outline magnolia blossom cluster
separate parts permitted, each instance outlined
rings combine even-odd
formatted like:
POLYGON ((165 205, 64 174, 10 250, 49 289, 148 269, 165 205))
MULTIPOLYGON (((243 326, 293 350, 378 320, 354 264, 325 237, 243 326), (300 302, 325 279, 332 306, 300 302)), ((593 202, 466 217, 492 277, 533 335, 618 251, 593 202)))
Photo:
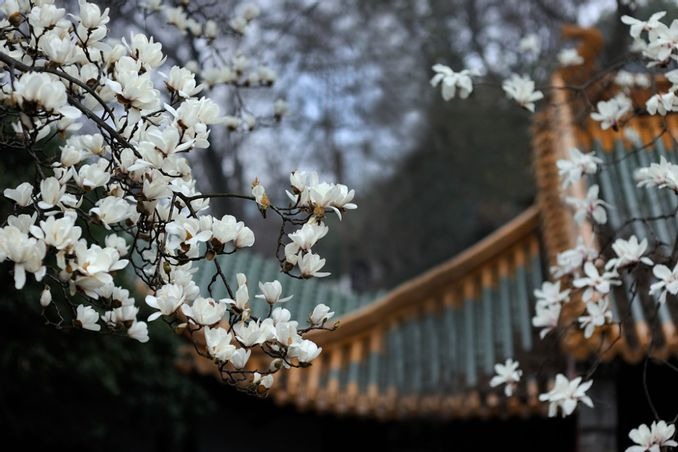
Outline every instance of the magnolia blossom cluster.
POLYGON ((652 423, 650 427, 642 423, 638 428, 630 430, 629 437, 636 444, 627 448, 625 452, 658 452, 665 447, 678 447, 678 443, 673 439, 675 435, 675 425, 661 420, 652 423))
MULTIPOLYGON (((542 339, 558 328, 579 328, 586 339, 593 337, 597 330, 615 322, 611 306, 611 294, 615 286, 632 283, 642 274, 652 274, 647 294, 658 306, 667 301, 668 295, 678 295, 678 263, 672 263, 672 256, 662 256, 658 245, 624 230, 612 231, 612 238, 607 236, 608 211, 615 208, 600 198, 600 187, 591 178, 601 171, 602 159, 572 147, 568 157, 557 161, 556 165, 560 176, 563 202, 574 210, 574 219, 578 225, 589 224, 592 234, 580 235, 574 247, 559 253, 551 270, 552 281, 546 281, 534 293, 536 304, 532 323, 542 339), (561 319, 562 307, 574 298, 584 303, 576 322, 563 326, 561 319)), ((678 43, 674 36, 678 21, 673 21, 669 27, 660 21, 666 14, 659 11, 645 22, 625 15, 621 21, 630 26, 630 34, 635 39, 634 49, 640 51, 649 61, 648 66, 665 68, 671 61, 678 60, 678 43)), ((632 102, 628 95, 630 88, 649 89, 652 85, 648 76, 621 70, 617 73, 614 82, 620 89, 614 97, 598 102, 590 116, 603 129, 619 130, 634 112, 632 102)), ((594 382, 577 375, 572 381, 562 374, 558 374, 550 391, 540 395, 538 399, 548 404, 548 416, 569 416, 580 402, 591 407, 594 403, 586 393, 594 382)), ((676 446, 674 425, 659 420, 650 426, 642 425, 630 432, 629 437, 635 444, 626 451, 658 451, 662 448, 676 446)), ((635 177, 638 187, 652 190, 668 188, 678 194, 678 166, 661 157, 660 161, 636 170, 635 177)), ((663 115, 677 110, 675 95, 678 85, 678 69, 663 74, 672 85, 668 91, 652 95, 645 105, 648 115, 663 115)), ((522 374, 517 361, 510 359, 495 366, 496 375, 489 381, 492 387, 504 385, 505 395, 509 397, 516 393, 522 374)), ((532 101, 542 97, 539 92, 532 93, 533 83, 514 75, 502 85, 504 90, 526 109, 533 111, 532 101)), ((572 51, 563 51, 559 56, 563 65, 581 64, 583 60, 572 51)), ((532 42, 525 42, 526 50, 532 42)))
MULTIPOLYGON (((651 15, 648 20, 642 20, 628 16, 623 16, 622 21, 630 27, 630 34, 634 41, 632 49, 642 54, 648 61, 647 66, 663 68, 669 66, 672 61, 678 60, 678 44, 674 36, 678 21, 674 19, 669 26, 660 20, 667 16, 664 10, 651 15)), ((648 113, 653 115, 658 114, 664 116, 670 112, 678 111, 678 100, 675 95, 678 88, 678 70, 673 69, 663 74, 671 85, 666 91, 656 93, 647 100, 645 106, 648 113)), ((638 84, 642 86, 650 86, 643 80, 638 84)))
MULTIPOLYGON (((315 328, 333 329, 331 308, 319 303, 303 323, 290 318, 290 311, 277 305, 292 298, 282 296, 282 284, 276 280, 259 283, 261 302, 269 306, 266 317, 253 317, 245 274, 237 274, 238 287, 231 288, 215 257, 253 246, 255 238, 251 229, 232 215, 213 216, 208 208, 211 195, 198 192, 187 155, 209 147, 212 128, 230 126, 229 118, 222 115, 219 105, 204 94, 205 86, 188 67, 167 66, 161 43, 143 34, 133 32, 118 41, 108 35, 109 10, 80 0, 78 13, 69 14, 49 0, 34 1, 12 0, 0 5, 0 101, 3 121, 11 126, 13 145, 18 141, 35 164, 35 174, 27 181, 4 190, 3 195, 13 203, 13 211, 0 230, 0 262, 11 262, 16 290, 24 288, 32 278, 44 287, 39 300, 47 315, 58 316, 58 325, 127 335, 144 343, 149 340, 147 322, 161 318, 190 336, 218 366, 227 381, 257 392, 272 386, 273 374, 283 367, 308 365, 322 350, 302 335, 315 328), (146 320, 139 317, 140 307, 119 276, 130 269, 149 289, 144 301, 153 312, 146 320), (199 266, 214 265, 214 276, 209 287, 199 287, 193 278, 199 266), (252 352, 268 358, 262 368, 247 366, 252 352), (230 297, 213 299, 213 288, 221 284, 230 297)), ((278 247, 284 250, 280 271, 298 278, 323 277, 324 260, 311 249, 329 231, 323 220, 327 213, 341 214, 357 207, 352 201, 355 192, 344 185, 320 181, 316 174, 296 171, 291 176, 290 204, 280 207, 271 205, 263 185, 256 183, 249 198, 263 210, 273 210, 286 228, 296 228, 278 247)), ((163 12, 167 21, 200 39, 213 40, 219 31, 216 22, 199 23, 184 14, 185 5, 173 8, 148 0, 145 8, 163 12)), ((240 34, 257 15, 257 9, 243 8, 229 26, 240 34)), ((275 76, 258 68, 258 78, 248 75, 249 83, 269 84, 275 76)), ((241 71, 231 80, 234 84, 244 75, 241 71)))
MULTIPOLYGON (((203 89, 213 91, 218 88, 259 88, 272 86, 278 78, 277 72, 268 65, 259 63, 254 59, 239 51, 232 54, 224 54, 221 50, 220 41, 224 34, 237 38, 246 36, 260 13, 259 7, 253 3, 243 3, 230 12, 231 16, 223 19, 214 4, 206 9, 195 7, 190 1, 174 2, 163 2, 159 0, 148 0, 140 5, 149 17, 156 17, 161 21, 175 28, 184 39, 197 41, 192 47, 206 53, 205 55, 193 55, 195 59, 186 62, 185 69, 195 73, 202 82, 199 86, 203 89), (226 24, 219 24, 222 19, 226 24)), ((233 110, 224 115, 223 119, 228 131, 250 132, 268 118, 256 116, 238 102, 234 106, 233 110)), ((272 103, 272 113, 268 117, 279 121, 287 111, 287 103, 280 98, 272 103)), ((231 93, 231 97, 241 98, 231 93)))
MULTIPOLYGON (((593 407, 593 402, 586 392, 591 386, 594 381, 590 380, 582 382, 582 377, 577 377, 571 380, 562 374, 558 374, 551 390, 545 393, 539 394, 539 400, 548 403, 548 416, 552 417, 557 416, 559 409, 563 418, 573 413, 579 402, 583 403, 589 407, 593 407)), ((522 376, 523 372, 519 367, 519 362, 509 359, 503 364, 499 363, 495 365, 495 370, 496 374, 490 381, 490 386, 495 387, 495 386, 504 385, 504 394, 508 397, 512 397, 516 391, 516 388, 522 376)))

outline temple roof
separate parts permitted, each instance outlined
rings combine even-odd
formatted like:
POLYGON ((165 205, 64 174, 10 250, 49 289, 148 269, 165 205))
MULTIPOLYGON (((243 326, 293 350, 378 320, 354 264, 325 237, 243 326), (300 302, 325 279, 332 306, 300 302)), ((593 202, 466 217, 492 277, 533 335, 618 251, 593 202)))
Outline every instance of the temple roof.
MULTIPOLYGON (((348 297, 324 282, 288 280, 284 290, 301 294, 286 305, 303 316, 318 302, 327 301, 338 313, 341 326, 337 331, 316 331, 307 336, 323 347, 323 354, 307 369, 291 369, 282 373, 272 391, 274 398, 281 403, 293 403, 302 408, 375 416, 385 418, 430 415, 455 417, 524 414, 543 411, 536 396, 547 388, 547 379, 532 377, 525 380, 514 398, 506 399, 488 385, 495 363, 511 357, 529 361, 538 343, 530 321, 534 313, 533 289, 542 285, 544 264, 539 235, 539 212, 534 206, 476 245, 380 297, 348 297)), ((234 255, 225 264, 247 269, 248 283, 276 278, 277 264, 244 254, 237 262, 234 255)), ((210 284, 207 272, 202 277, 201 285, 210 284)), ((212 365, 200 366, 208 372, 212 365)))
MULTIPOLYGON (((342 322, 338 331, 314 331, 307 336, 323 347, 323 352, 310 368, 282 371, 271 393, 276 401, 306 409, 389 418, 430 415, 453 418, 545 414, 537 396, 549 386, 548 377, 568 363, 601 354, 604 359, 620 358, 633 363, 649 353, 660 358, 678 353, 678 310, 668 304, 659 305, 647 293, 649 277, 640 277, 635 285, 628 279, 611 296, 614 320, 621 325, 601 328, 587 340, 578 328, 566 328, 540 342, 530 321, 534 314, 534 289, 550 278, 548 270, 559 252, 574 247, 578 235, 593 241, 591 224, 577 225, 572 210, 564 204, 556 160, 568 157, 568 150, 574 146, 602 157, 604 169, 589 184, 599 184, 602 198, 614 206, 608 210, 610 228, 648 239, 651 249, 673 241, 678 231, 678 198, 671 192, 635 187, 634 170, 663 158, 678 164, 678 147, 673 134, 678 131, 678 115, 650 118, 641 114, 648 90, 629 93, 639 108, 620 130, 604 130, 587 116, 576 117, 571 113, 584 101, 591 103, 611 97, 613 73, 599 78, 580 92, 566 87, 582 75, 569 69, 554 74, 553 84, 564 88, 555 90, 547 106, 534 116, 532 129, 537 203, 506 225, 457 256, 383 294, 347 295, 326 282, 281 279, 285 293, 294 293, 296 297, 285 306, 301 320, 320 301, 332 306, 342 322), (525 375, 513 398, 505 398, 500 391, 489 386, 494 364, 508 358, 519 359, 525 375)), ((278 265, 242 252, 224 260, 225 268, 247 269, 250 293, 255 293, 257 280, 270 281, 278 276, 278 265)), ((572 325, 585 309, 577 298, 563 307, 560 326, 572 325)), ((571 34, 600 45, 599 35, 572 30, 571 34)), ((581 197, 588 188, 583 181, 573 187, 570 194, 581 197)), ((197 357, 196 366, 206 372, 215 367, 197 357)), ((593 243, 606 254, 610 243, 593 243)), ((204 274, 200 286, 209 284, 210 275, 204 274)), ((592 73, 594 65, 586 62, 585 69, 592 73)))

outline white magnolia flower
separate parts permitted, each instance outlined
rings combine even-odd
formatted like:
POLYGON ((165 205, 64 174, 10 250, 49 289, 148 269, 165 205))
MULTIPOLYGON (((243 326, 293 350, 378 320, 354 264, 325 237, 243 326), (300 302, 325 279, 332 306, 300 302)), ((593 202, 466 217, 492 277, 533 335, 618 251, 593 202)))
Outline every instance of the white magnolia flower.
POLYGON ((125 239, 115 234, 111 234, 105 237, 105 243, 106 247, 115 249, 118 253, 120 257, 124 257, 128 252, 129 248, 125 239))
POLYGON ((213 20, 206 20, 204 28, 203 33, 205 37, 211 40, 217 37, 218 31, 218 27, 217 23, 213 20))
POLYGON ((319 271, 325 264, 326 259, 322 259, 319 255, 309 252, 302 255, 301 251, 298 256, 297 266, 299 266, 299 270, 303 278, 308 278, 315 277, 319 278, 329 276, 330 272, 323 272, 319 271))
POLYGON ((212 100, 202 96, 200 99, 190 98, 184 101, 179 108, 175 110, 165 103, 165 109, 170 112, 177 122, 180 122, 186 129, 192 129, 201 128, 200 124, 208 125, 222 123, 223 119, 220 115, 220 107, 212 100))
POLYGON ((599 101, 597 104, 597 111, 591 113, 591 118, 597 121, 601 122, 601 128, 604 130, 611 128, 618 130, 621 120, 631 111, 632 105, 631 100, 621 92, 613 98, 607 101, 599 101))
POLYGON ((65 167, 69 168, 74 166, 80 163, 87 155, 80 149, 70 145, 66 145, 61 147, 61 154, 60 163, 65 167))
POLYGON ((535 90, 535 83, 527 76, 520 76, 514 73, 511 77, 503 82, 502 87, 508 97, 513 99, 522 107, 533 113, 536 105, 534 103, 544 97, 542 92, 538 90, 535 90))
POLYGON ((250 321, 246 324, 244 321, 236 323, 234 326, 234 331, 239 342, 248 347, 258 344, 262 344, 267 341, 275 338, 276 331, 272 319, 268 318, 261 323, 254 321, 250 321))
POLYGON ((643 239, 640 243, 635 235, 631 235, 627 241, 619 237, 611 246, 617 257, 609 260, 606 265, 606 269, 618 269, 641 262, 646 265, 652 266, 653 264, 651 259, 643 256, 647 250, 648 244, 647 239, 643 239))
POLYGON ((54 177, 49 177, 42 180, 40 184, 40 190, 41 200, 38 204, 39 208, 47 210, 60 204, 65 195, 66 187, 65 185, 62 186, 58 179, 54 177))
POLYGON ((530 53, 537 57, 541 53, 541 43, 539 37, 535 34, 529 34, 521 39, 519 42, 519 49, 521 53, 530 53))
POLYGON ((310 204, 313 208, 314 214, 318 217, 322 217, 326 209, 330 209, 334 211, 341 220, 342 217, 342 211, 356 209, 357 205, 350 202, 354 196, 354 190, 349 191, 347 186, 340 184, 333 184, 323 182, 309 187, 309 192, 310 204))
POLYGON ((128 304, 115 308, 110 311, 105 312, 102 318, 107 324, 114 325, 121 323, 136 321, 136 319, 139 309, 138 307, 132 304, 128 304))
POLYGON ((223 317, 227 308, 227 304, 223 302, 218 302, 211 298, 205 298, 199 297, 193 301, 192 305, 185 304, 181 305, 182 312, 189 318, 201 325, 212 325, 220 321, 223 317))
POLYGON ((584 276, 576 279, 573 282, 574 287, 581 288, 586 288, 582 296, 584 301, 588 301, 592 300, 595 293, 606 295, 609 293, 612 285, 621 285, 621 281, 618 278, 619 274, 615 271, 599 273, 598 269, 591 261, 584 263, 584 276))
POLYGON ((52 295, 49 286, 45 286, 45 287, 41 293, 40 300, 39 300, 42 307, 47 307, 52 301, 52 295))
POLYGON ((630 88, 636 86, 644 88, 648 88, 651 84, 648 75, 643 73, 633 73, 625 70, 621 70, 617 72, 615 77, 614 82, 618 85, 625 88, 630 88))
POLYGON ((24 182, 13 189, 8 188, 3 191, 4 196, 14 201, 18 206, 25 207, 31 204, 32 202, 33 185, 27 182, 24 182))
POLYGON ((284 308, 280 307, 276 307, 272 312, 271 317, 274 322, 274 324, 290 322, 291 316, 291 312, 284 308))
POLYGON ((550 269, 555 278, 559 278, 565 275, 577 275, 585 262, 595 259, 598 255, 597 250, 585 244, 582 237, 578 237, 576 247, 571 249, 566 250, 558 254, 556 258, 558 264, 550 269))
POLYGON ((249 3, 244 3, 238 7, 238 14, 246 20, 251 21, 260 15, 260 9, 257 4, 248 2, 249 3))
POLYGON ((161 168, 167 171, 171 169, 171 165, 177 161, 175 154, 190 150, 194 143, 192 139, 181 142, 182 138, 179 131, 173 127, 169 127, 162 129, 154 127, 146 131, 141 142, 138 146, 139 153, 143 156, 143 159, 138 159, 135 164, 128 167, 128 171, 134 171, 150 167, 161 168))
POLYGON ((238 288, 235 294, 235 299, 228 299, 220 300, 232 305, 241 311, 249 310, 249 294, 245 275, 239 272, 236 276, 238 284, 238 288))
POLYGON ((590 397, 585 394, 592 384, 592 380, 581 383, 583 377, 577 377, 571 381, 561 373, 556 376, 555 384, 552 390, 547 393, 540 394, 539 401, 545 401, 549 403, 548 416, 553 418, 557 413, 559 407, 563 417, 570 415, 574 411, 579 401, 593 408, 593 403, 590 397))
POLYGON ((59 36, 58 32, 52 31, 47 34, 41 39, 40 46, 42 50, 51 62, 62 65, 69 65, 79 60, 80 56, 79 52, 80 48, 76 47, 70 36, 59 36))
MULTIPOLYGON (((36 27, 42 31, 42 29, 51 28, 58 25, 65 15, 65 9, 57 7, 49 2, 41 2, 32 8, 28 17, 29 22, 35 27, 36 27)), ((36 35, 41 34, 36 32, 36 35)))
POLYGON ((583 57, 578 53, 577 49, 571 48, 566 49, 562 49, 558 54, 558 61, 560 65, 564 67, 580 65, 584 63, 583 57))
POLYGON ((608 298, 603 298, 595 302, 590 302, 586 303, 586 309, 588 315, 580 316, 578 320, 580 324, 580 328, 584 328, 584 334, 585 338, 590 338, 596 328, 604 325, 612 320, 612 313, 610 309, 608 298))
POLYGON ((232 335, 223 328, 219 327, 211 328, 205 326, 204 331, 208 353, 215 359, 222 362, 229 361, 237 348, 231 344, 232 339, 232 335))
POLYGON ((592 153, 583 153, 578 149, 573 147, 569 149, 570 159, 561 159, 556 162, 559 171, 559 175, 562 181, 563 189, 574 183, 578 182, 583 174, 595 174, 598 168, 598 165, 602 163, 601 159, 597 157, 592 153))
POLYGON ((282 99, 277 99, 274 103, 274 115, 276 118, 280 118, 286 114, 288 110, 288 105, 286 101, 282 99))
POLYGON ((148 69, 156 68, 163 64, 166 58, 162 53, 162 45, 158 42, 154 42, 153 37, 149 38, 145 35, 141 33, 133 33, 130 37, 130 42, 128 43, 123 36, 122 40, 123 44, 128 48, 130 56, 140 62, 143 68, 148 69))
POLYGON ((329 307, 324 304, 318 304, 314 309, 310 315, 308 319, 310 324, 316 326, 321 325, 325 322, 333 317, 335 313, 330 311, 330 307, 329 307))
POLYGON ((196 218, 189 218, 181 214, 176 216, 174 220, 165 226, 167 233, 177 236, 180 242, 187 247, 197 247, 199 243, 208 241, 212 236, 212 230, 201 230, 200 220, 196 218))
POLYGON ((115 62, 115 79, 106 79, 105 82, 107 86, 117 97, 119 101, 125 105, 139 110, 146 111, 157 109, 160 104, 160 92, 153 87, 153 82, 150 76, 151 72, 140 73, 142 69, 141 63, 134 59, 127 56, 124 56, 115 62))
POLYGON ((629 34, 634 38, 639 38, 642 32, 650 32, 655 30, 663 25, 659 20, 666 15, 666 11, 661 11, 656 13, 655 13, 646 21, 642 21, 627 15, 622 16, 621 21, 630 26, 629 34))
POLYGON ((97 187, 102 187, 107 184, 111 177, 111 173, 109 169, 110 162, 105 159, 99 159, 94 165, 82 165, 78 171, 78 172, 73 175, 73 178, 78 185, 86 190, 91 190, 97 187))
POLYGON ((629 438, 637 444, 626 449, 626 452, 660 452, 663 447, 678 447, 678 443, 673 438, 675 434, 675 424, 667 424, 664 420, 652 422, 650 427, 642 423, 637 429, 632 429, 629 433, 629 438))
POLYGON ((292 194, 288 191, 286 192, 291 201, 299 205, 306 205, 310 203, 310 193, 309 188, 318 185, 319 179, 316 172, 295 171, 290 174, 290 184, 292 188, 292 194))
POLYGON ((213 219, 211 227, 213 239, 217 241, 221 244, 225 244, 235 240, 238 236, 238 233, 245 227, 243 222, 238 222, 232 215, 225 215, 220 219, 213 219))
MULTIPOLYGON (((644 57, 648 58, 651 61, 646 65, 649 67, 660 65, 667 65, 671 58, 676 58, 672 54, 676 48, 675 41, 676 29, 678 29, 678 23, 674 20, 669 27, 660 22, 657 27, 648 32, 648 41, 638 39, 642 44, 640 48, 644 57)), ((669 78, 670 81, 674 81, 669 78)))
POLYGON ((177 66, 173 66, 167 78, 166 85, 170 90, 176 92, 181 97, 186 98, 194 96, 204 89, 202 84, 196 86, 195 74, 187 69, 177 66))
POLYGON ((435 87, 442 83, 442 98, 447 101, 455 97, 458 89, 459 98, 465 99, 473 92, 473 86, 471 76, 471 71, 465 69, 457 73, 447 66, 440 64, 436 64, 432 68, 436 73, 430 80, 431 85, 435 87))
POLYGON ((60 80, 45 73, 27 72, 15 84, 13 95, 21 107, 27 104, 36 104, 47 112, 54 114, 60 114, 66 117, 74 120, 80 117, 81 113, 78 109, 67 104, 67 98, 65 86, 60 80))
POLYGON ((128 336, 142 343, 149 342, 148 327, 146 322, 140 321, 134 321, 127 331, 128 336))
POLYGON ((114 196, 109 196, 104 198, 100 198, 96 203, 96 206, 90 209, 89 213, 96 216, 97 219, 109 230, 111 225, 122 222, 128 219, 136 219, 137 215, 136 206, 131 204, 124 199, 114 196))
POLYGON ((120 259, 117 251, 111 248, 102 248, 95 244, 91 245, 88 249, 84 241, 80 241, 75 247, 76 261, 74 270, 77 274, 75 284, 89 296, 96 299, 99 297, 101 291, 104 287, 112 284, 113 280, 111 273, 126 267, 129 260, 120 259))
POLYGON ((275 333, 277 341, 282 344, 286 346, 290 346, 302 340, 302 337, 298 333, 297 326, 298 328, 298 322, 294 321, 288 321, 282 322, 274 320, 275 328, 275 333))
POLYGON ((674 191, 678 192, 678 166, 668 161, 662 156, 660 158, 660 163, 653 163, 648 167, 644 167, 637 170, 634 176, 637 182, 639 187, 649 187, 668 188, 674 191))
POLYGON ((76 312, 77 312, 76 320, 76 324, 82 328, 93 331, 100 331, 101 327, 98 323, 99 317, 99 313, 89 306, 85 306, 81 304, 77 306, 76 312))
POLYGON ((284 246, 285 261, 292 266, 297 264, 299 260, 301 253, 299 252, 299 248, 297 244, 293 242, 291 242, 284 246))
POLYGON ((260 373, 256 372, 253 375, 253 380, 252 382, 253 384, 262 386, 267 389, 271 388, 274 380, 273 379, 273 375, 269 374, 262 376, 260 373))
POLYGON ((259 287, 262 292, 261 294, 255 295, 255 298, 259 298, 264 299, 271 305, 288 301, 294 296, 291 295, 287 297, 280 298, 282 293, 282 285, 278 280, 274 280, 276 281, 263 283, 259 281, 259 287))
POLYGON ((0 263, 7 259, 15 263, 14 268, 14 274, 15 288, 18 290, 23 288, 26 282, 26 272, 33 273, 37 281, 40 281, 46 272, 46 268, 43 264, 43 260, 46 254, 46 246, 44 242, 28 236, 27 233, 22 231, 15 226, 9 225, 0 230, 0 263))
POLYGON ((155 295, 147 295, 145 299, 146 302, 150 307, 159 310, 148 317, 148 321, 154 321, 162 315, 168 316, 173 314, 185 301, 186 296, 182 287, 175 284, 166 284, 157 291, 155 295))
POLYGON ((650 286, 650 294, 656 296, 658 292, 662 292, 659 295, 659 301, 663 304, 666 300, 667 294, 670 293, 674 295, 678 294, 678 264, 671 270, 664 265, 658 264, 653 267, 653 274, 659 281, 650 286))
POLYGON ((292 358, 296 358, 302 363, 308 363, 320 355, 322 348, 317 346, 314 342, 305 339, 301 341, 293 344, 288 348, 288 356, 292 358))
POLYGON ((266 193, 265 188, 256 178, 253 184, 251 192, 254 197, 256 202, 261 209, 267 209, 270 205, 270 201, 266 193))
POLYGON ((316 243, 328 233, 329 229, 324 223, 312 221, 305 224, 298 230, 292 233, 288 234, 288 236, 296 246, 294 247, 294 251, 290 250, 290 253, 297 254, 299 250, 309 251, 316 243))
POLYGON ((37 218, 37 214, 35 212, 33 215, 21 214, 17 216, 11 215, 7 217, 7 224, 16 228, 20 231, 25 234, 29 233, 32 226, 34 225, 37 218))
MULTIPOLYGON (((138 312, 138 308, 135 306, 135 302, 134 298, 130 297, 129 290, 119 287, 114 286, 111 290, 110 294, 106 293, 101 295, 111 299, 111 300, 119 302, 122 307, 134 307, 138 312)), ((126 320, 130 320, 132 318, 122 317, 126 320)), ((136 310, 134 315, 136 317, 136 310)))
POLYGON ((602 224, 607 223, 607 216, 606 207, 611 207, 609 204, 599 198, 599 187, 596 183, 589 188, 585 199, 583 199, 572 197, 568 197, 565 199, 566 203, 574 207, 576 211, 574 218, 577 223, 581 224, 587 217, 592 219, 595 223, 602 224))
POLYGON ((80 11, 80 24, 87 29, 97 29, 107 24, 111 18, 108 18, 109 8, 106 8, 102 13, 98 5, 94 3, 90 3, 83 0, 78 0, 80 11))
POLYGON ((246 366, 251 354, 251 350, 243 348, 237 348, 232 352, 229 360, 233 366, 237 369, 242 369, 246 366))
POLYGON ((237 230, 237 234, 233 242, 234 246, 237 248, 251 247, 255 241, 255 237, 253 232, 250 228, 246 226, 242 226, 237 230))
POLYGON ((511 397, 523 373, 519 368, 519 363, 510 358, 503 364, 497 363, 494 367, 496 374, 490 381, 490 386, 495 387, 505 383, 504 392, 507 397, 511 397))
POLYGON ((646 108, 649 114, 653 115, 658 114, 665 117, 667 113, 673 111, 675 107, 677 100, 674 91, 669 91, 665 93, 658 93, 650 97, 646 102, 646 108))
POLYGON ((65 215, 61 218, 57 219, 53 216, 48 217, 45 221, 40 221, 40 227, 34 226, 30 226, 31 234, 37 238, 43 240, 47 246, 51 246, 59 250, 71 250, 76 244, 80 238, 82 232, 80 227, 75 225, 76 215, 65 215))
POLYGON ((570 290, 568 289, 561 292, 560 287, 560 280, 553 283, 544 280, 540 289, 535 289, 534 293, 537 303, 546 306, 554 304, 558 304, 569 301, 570 290))
POLYGON ((561 303, 547 305, 539 303, 535 307, 535 315, 532 319, 532 325, 536 328, 541 328, 540 335, 542 339, 552 330, 557 327, 561 309, 561 303))
MULTIPOLYGON (((182 7, 168 7, 165 5, 164 7, 158 6, 158 9, 162 8, 165 15, 166 21, 170 24, 174 25, 177 29, 183 33, 186 31, 188 18, 182 7)), ((147 3, 152 5, 159 0, 147 0, 147 3)))
POLYGON ((244 18, 240 16, 234 16, 229 22, 229 26, 236 32, 240 34, 245 34, 248 23, 248 21, 244 18))

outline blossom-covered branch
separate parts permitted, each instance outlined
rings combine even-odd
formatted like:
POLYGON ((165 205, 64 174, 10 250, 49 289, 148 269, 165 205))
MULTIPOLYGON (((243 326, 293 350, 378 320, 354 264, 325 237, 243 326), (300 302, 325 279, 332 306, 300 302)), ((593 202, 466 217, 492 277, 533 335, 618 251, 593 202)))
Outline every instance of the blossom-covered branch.
MULTIPOLYGON (((307 366, 323 350, 303 335, 314 329, 333 329, 332 311, 320 302, 305 321, 291 320, 290 311, 280 306, 294 295, 283 296, 280 281, 259 281, 260 294, 250 297, 246 276, 235 268, 237 287, 232 287, 217 258, 252 246, 256 239, 251 229, 232 215, 213 216, 210 212, 210 198, 228 197, 256 203, 262 212, 273 211, 282 228, 277 247, 281 273, 297 278, 322 277, 325 261, 312 248, 328 231, 324 217, 354 209, 354 191, 343 185, 322 181, 313 172, 293 171, 288 205, 274 206, 260 181, 253 183, 251 194, 201 193, 197 188, 188 156, 210 147, 210 135, 215 128, 233 128, 234 123, 206 93, 191 69, 177 65, 167 67, 161 42, 135 31, 118 41, 109 35, 109 10, 80 0, 78 13, 71 14, 47 0, 30 2, 19 0, 0 5, 0 97, 1 143, 26 154, 36 169, 19 186, 6 188, 3 195, 13 203, 13 214, 4 219, 0 233, 0 261, 11 261, 17 291, 34 281, 44 287, 39 300, 45 317, 56 326, 125 335, 144 343, 149 340, 147 322, 161 318, 193 341, 199 353, 214 361, 224 380, 250 392, 263 393, 273 384, 273 374, 286 367, 307 366), (140 304, 123 283, 128 270, 146 286, 145 302, 153 313, 146 319, 139 318, 140 304), (193 278, 198 266, 214 268, 209 286, 200 288, 193 278), (258 298, 269 307, 266 316, 254 317, 251 304, 258 298), (219 288, 226 291, 228 298, 214 298, 219 288), (253 352, 259 354, 256 368, 249 359, 253 352)), ((199 24, 200 10, 166 7, 151 1, 145 6, 152 11, 163 10, 166 20, 195 39, 211 43, 220 33, 214 20, 199 24)), ((230 32, 242 33, 258 12, 246 8, 229 23, 230 32)), ((248 85, 270 85, 275 75, 261 69, 256 80, 250 75, 248 85)), ((285 107, 279 104, 275 114, 279 119, 285 107)))

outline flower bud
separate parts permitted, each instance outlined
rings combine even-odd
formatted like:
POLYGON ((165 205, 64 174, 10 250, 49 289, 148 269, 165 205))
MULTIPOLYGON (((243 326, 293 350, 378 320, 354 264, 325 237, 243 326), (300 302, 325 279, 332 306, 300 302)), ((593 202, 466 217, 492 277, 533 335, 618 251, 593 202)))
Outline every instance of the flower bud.
POLYGON ((45 287, 41 294, 40 299, 40 303, 42 307, 46 307, 51 303, 52 299, 51 291, 50 290, 49 286, 45 286, 45 287))
POLYGON ((283 364, 283 360, 280 358, 275 358, 277 359, 273 359, 269 365, 269 372, 275 372, 282 368, 283 364))

